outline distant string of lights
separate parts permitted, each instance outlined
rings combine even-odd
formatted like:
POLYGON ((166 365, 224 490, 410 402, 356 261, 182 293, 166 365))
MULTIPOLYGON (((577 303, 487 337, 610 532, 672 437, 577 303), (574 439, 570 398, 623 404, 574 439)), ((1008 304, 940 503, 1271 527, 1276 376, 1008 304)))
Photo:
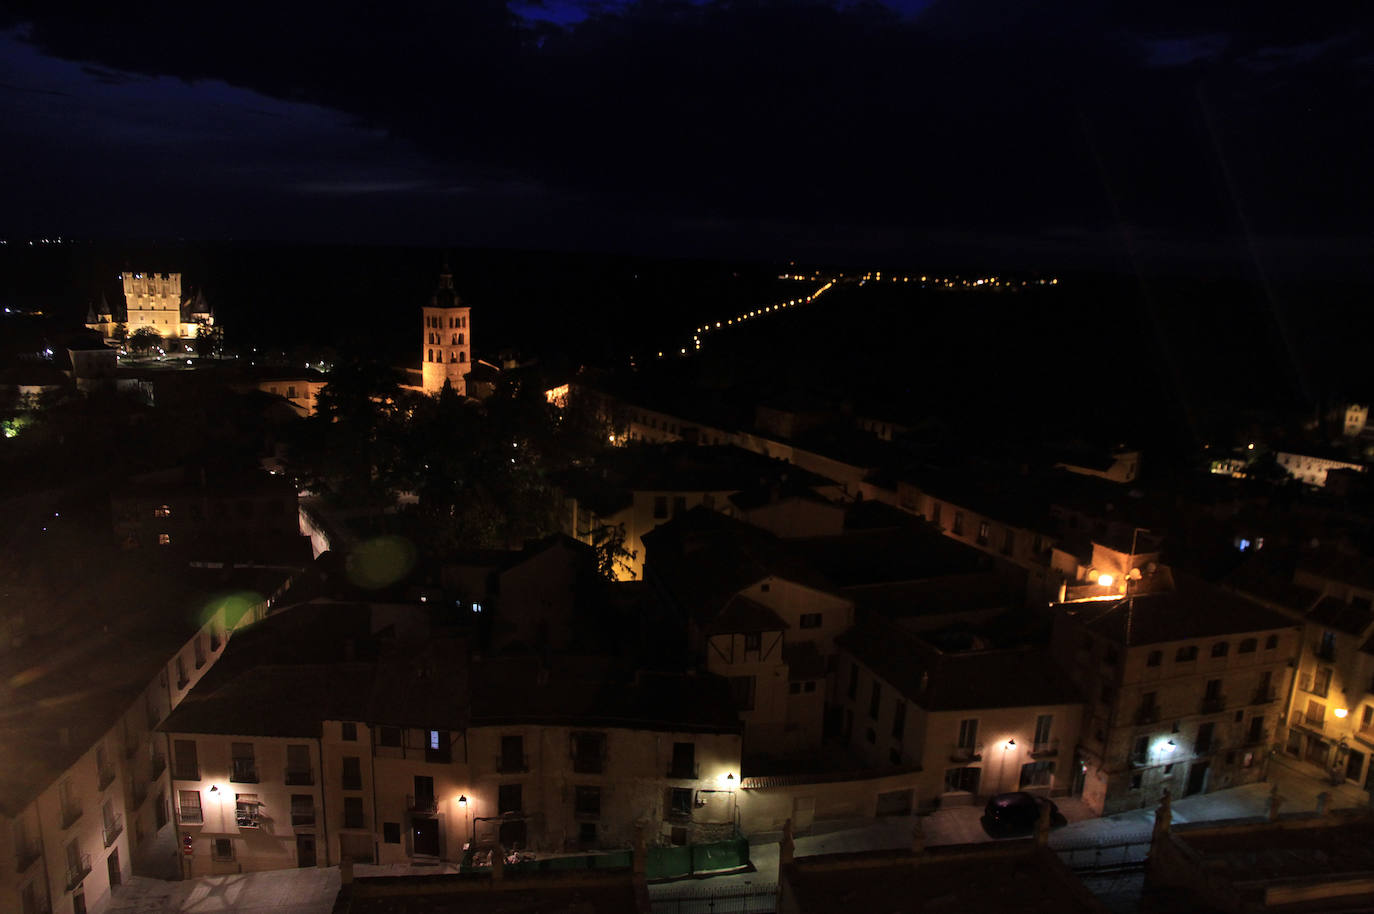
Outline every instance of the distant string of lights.
MULTIPOLYGON (((660 359, 671 356, 684 357, 701 350, 705 336, 812 302, 844 280, 855 281, 861 287, 871 282, 917 283, 923 287, 941 290, 970 290, 1017 289, 1030 286, 1057 286, 1058 278, 1016 281, 995 276, 974 278, 952 277, 934 277, 927 275, 889 274, 885 280, 882 271, 871 271, 861 275, 849 276, 838 274, 826 277, 817 271, 811 274, 783 273, 777 277, 781 280, 813 282, 825 279, 824 283, 809 295, 799 298, 776 302, 746 311, 742 311, 730 317, 703 324, 693 329, 690 345, 679 347, 677 354, 665 349, 655 354, 660 359)), ((632 368, 636 366, 636 358, 632 355, 629 360, 632 368)))

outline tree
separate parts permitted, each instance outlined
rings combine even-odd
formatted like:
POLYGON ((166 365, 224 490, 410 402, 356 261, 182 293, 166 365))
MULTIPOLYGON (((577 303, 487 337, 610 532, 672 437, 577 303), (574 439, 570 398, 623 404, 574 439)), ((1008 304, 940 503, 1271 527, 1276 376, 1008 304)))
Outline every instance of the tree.
POLYGON ((135 352, 146 355, 155 349, 161 348, 164 339, 152 328, 145 327, 135 330, 129 337, 130 348, 135 352))
POLYGON ((118 345, 121 351, 124 351, 127 347, 129 336, 127 324, 122 321, 114 325, 112 337, 118 345))
POLYGON ((223 331, 222 327, 211 324, 207 318, 199 318, 197 322, 197 330, 194 343, 196 353, 199 358, 207 358, 216 357, 221 353, 223 346, 223 331))
POLYGON ((580 535, 589 536, 595 554, 597 570, 602 577, 610 581, 633 580, 634 576, 630 563, 637 558, 637 552, 626 547, 627 535, 624 524, 611 524, 607 523, 587 531, 579 531, 580 535))

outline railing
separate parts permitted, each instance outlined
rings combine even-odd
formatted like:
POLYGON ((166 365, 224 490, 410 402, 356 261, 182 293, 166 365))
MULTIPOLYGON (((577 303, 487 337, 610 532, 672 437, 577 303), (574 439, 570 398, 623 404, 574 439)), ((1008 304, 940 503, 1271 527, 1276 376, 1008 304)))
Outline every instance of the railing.
POLYGON ((437 798, 433 795, 420 794, 418 795, 407 795, 407 808, 412 812, 416 812, 434 814, 437 810, 437 798))
POLYGON ((1250 704, 1255 705, 1271 703, 1277 700, 1277 695, 1275 690, 1261 688, 1256 691, 1252 697, 1250 704))
POLYGON ((1221 751, 1221 747, 1219 741, 1215 738, 1208 740, 1196 740, 1194 747, 1194 754, 1199 756, 1211 754, 1221 751))
POLYGON ((112 765, 107 765, 100 768, 98 774, 98 789, 102 791, 108 787, 116 779, 116 768, 112 765))
POLYGON ((1225 710, 1225 698, 1222 696, 1203 697, 1200 706, 1200 713, 1206 714, 1219 713, 1225 710))
POLYGON ((674 890, 671 895, 655 895, 651 897, 651 914, 728 914, 769 914, 777 910, 777 884, 712 887, 694 887, 674 890))
MULTIPOLYGON (((150 774, 149 778, 150 782, 156 782, 167 768, 167 762, 165 756, 155 753, 150 759, 149 770, 150 774)), ((192 780, 200 780, 199 768, 188 769, 189 773, 180 771, 176 775, 177 779, 192 780)))
POLYGON ((104 822, 104 844, 106 848, 109 848, 123 831, 124 827, 122 814, 118 813, 114 813, 110 819, 104 822))
POLYGON ((1324 644, 1321 640, 1313 643, 1313 654, 1317 659, 1325 661, 1335 661, 1335 649, 1334 644, 1324 644))
POLYGON ((239 783, 258 783, 259 781, 254 759, 232 759, 232 766, 229 781, 239 783))
POLYGON ((575 773, 601 774, 605 770, 604 756, 599 755, 573 755, 573 769, 575 773))
POLYGON ((75 889, 91 871, 90 854, 81 854, 78 861, 74 865, 69 864, 66 871, 66 887, 69 891, 75 889))
POLYGON ((1160 715, 1160 708, 1156 705, 1142 706, 1137 709, 1134 715, 1134 723, 1138 725, 1146 725, 1158 722, 1160 715))
POLYGON ((962 762, 981 761, 983 752, 983 744, 980 743, 975 745, 965 745, 955 744, 952 748, 949 756, 951 761, 962 762))
POLYGON ((352 819, 345 817, 342 828, 356 830, 365 830, 367 827, 366 818, 365 814, 352 819))
POLYGON ((25 873, 41 855, 41 850, 35 846, 30 845, 16 848, 15 856, 16 860, 16 873, 21 874, 25 873))
POLYGON ((1151 844, 1148 833, 1109 843, 1056 844, 1053 840, 1050 847, 1069 869, 1075 872, 1095 872, 1138 869, 1144 866, 1151 844))
POLYGON ((1312 673, 1304 673, 1299 676, 1298 686, 1299 690, 1323 698, 1327 698, 1329 691, 1330 683, 1329 678, 1325 681, 1320 689, 1317 688, 1315 678, 1312 673))
POLYGON ((1301 711, 1293 711, 1290 715, 1290 723, 1305 727, 1320 732, 1324 730, 1325 722, 1324 718, 1311 716, 1301 711))
POLYGON ((669 768, 666 775, 668 778, 679 779, 699 779, 700 766, 695 764, 677 763, 672 763, 669 768))
POLYGON ((313 771, 308 769, 293 769, 289 768, 285 770, 284 778, 285 784, 290 785, 297 786, 314 785, 313 771))
POLYGON ((529 768, 529 754, 501 754, 496 757, 496 767, 498 772, 507 773, 527 772, 529 768))
POLYGON ((1132 751, 1127 759, 1131 767, 1145 767, 1150 764, 1148 752, 1140 753, 1132 751))
POLYGON ((1270 732, 1267 730, 1263 730, 1256 734, 1247 732, 1242 742, 1242 746, 1246 747, 1265 744, 1270 740, 1270 732))
POLYGON ((1033 757, 1043 757, 1054 756, 1058 754, 1059 742, 1059 738, 1054 738, 1049 740, 1033 742, 1030 755, 1033 757))
POLYGON ((291 823, 293 827, 306 826, 314 826, 316 819, 316 814, 315 809, 312 805, 308 810, 301 808, 293 808, 291 812, 291 823))
POLYGON ((62 829, 67 829, 79 819, 81 818, 83 811, 79 801, 64 801, 61 806, 60 816, 62 829))
POLYGON ((194 806, 182 805, 179 807, 180 819, 183 823, 190 824, 198 824, 203 822, 203 808, 199 806, 194 806))

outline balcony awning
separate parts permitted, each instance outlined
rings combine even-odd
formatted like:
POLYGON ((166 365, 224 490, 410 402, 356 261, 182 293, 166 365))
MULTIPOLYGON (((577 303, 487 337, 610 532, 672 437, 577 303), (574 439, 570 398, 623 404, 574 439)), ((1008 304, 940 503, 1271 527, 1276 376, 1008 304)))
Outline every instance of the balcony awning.
POLYGON ((257 794, 250 794, 240 793, 235 795, 237 804, 256 805, 263 806, 257 794))

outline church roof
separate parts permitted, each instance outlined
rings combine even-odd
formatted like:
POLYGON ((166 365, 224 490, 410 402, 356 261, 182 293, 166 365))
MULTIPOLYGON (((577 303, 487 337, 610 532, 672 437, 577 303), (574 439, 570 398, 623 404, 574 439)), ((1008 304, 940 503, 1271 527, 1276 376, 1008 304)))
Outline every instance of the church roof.
POLYGON ((466 307, 454 289, 452 275, 446 266, 440 275, 439 284, 432 298, 431 306, 445 308, 466 307))

